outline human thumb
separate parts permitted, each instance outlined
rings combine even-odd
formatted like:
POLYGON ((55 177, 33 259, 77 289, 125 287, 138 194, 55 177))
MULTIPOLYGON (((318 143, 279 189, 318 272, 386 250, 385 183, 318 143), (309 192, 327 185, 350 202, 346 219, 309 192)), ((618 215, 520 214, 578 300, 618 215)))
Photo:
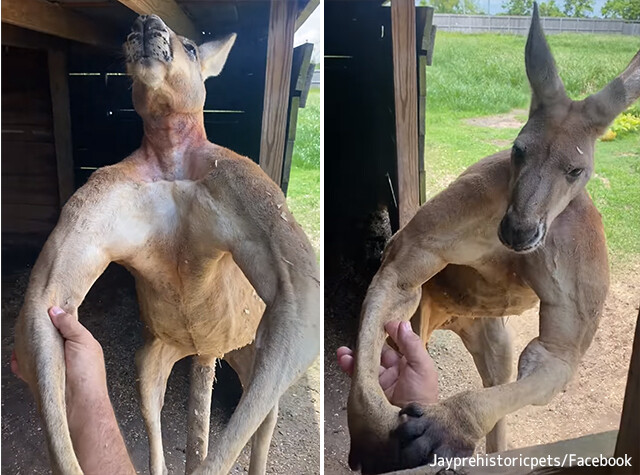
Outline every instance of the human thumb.
POLYGON ((84 343, 87 337, 91 337, 89 332, 78 320, 71 315, 67 313, 60 307, 54 306, 49 309, 49 315, 54 325, 62 335, 64 339, 74 341, 80 343, 84 343))
POLYGON ((421 364, 424 360, 426 351, 425 346, 421 339, 412 329, 409 321, 402 321, 398 327, 396 339, 394 340, 400 351, 404 356, 409 364, 421 364))

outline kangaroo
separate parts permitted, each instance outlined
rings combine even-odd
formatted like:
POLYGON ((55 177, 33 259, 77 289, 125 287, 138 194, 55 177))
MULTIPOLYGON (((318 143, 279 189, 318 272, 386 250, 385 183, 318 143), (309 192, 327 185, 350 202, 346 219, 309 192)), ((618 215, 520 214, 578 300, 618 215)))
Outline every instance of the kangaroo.
POLYGON ((487 436, 487 452, 506 449, 505 415, 527 405, 544 405, 567 384, 594 337, 610 282, 605 237, 601 217, 585 189, 594 167, 594 142, 613 120, 640 96, 640 51, 635 55, 627 69, 598 93, 577 102, 568 98, 541 28, 536 4, 525 50, 526 69, 532 93, 528 120, 515 140, 511 150, 499 152, 472 165, 446 189, 422 206, 408 224, 392 237, 385 250, 382 263, 370 286, 363 304, 347 417, 351 440, 350 466, 369 474, 419 466, 432 461, 434 457, 471 456, 480 437, 487 436), (379 358, 385 337, 384 324, 392 320, 409 320, 419 306, 423 340, 427 342, 434 328, 448 328, 458 333, 474 359, 485 388, 466 391, 431 406, 411 404, 399 411, 387 401, 378 383, 379 358), (501 317, 522 313, 540 302, 540 331, 520 355, 517 381, 511 382, 512 343, 501 317))
POLYGON ((62 340, 47 316, 47 309, 56 304, 75 316, 87 292, 111 261, 125 266, 135 277, 141 317, 146 327, 145 344, 136 354, 142 412, 150 439, 150 474, 166 474, 160 419, 167 379, 175 362, 194 354, 189 402, 186 473, 227 474, 243 447, 252 438, 250 474, 264 474, 280 396, 311 364, 319 352, 319 275, 315 254, 305 234, 288 210, 283 193, 254 162, 207 140, 203 120, 206 79, 221 72, 237 35, 199 45, 174 33, 157 15, 144 15, 137 18, 124 46, 128 72, 133 80, 133 103, 145 126, 141 147, 120 163, 100 169, 70 198, 35 264, 16 327, 15 348, 23 373, 34 395, 42 417, 54 474, 82 474, 73 448, 66 418, 64 387, 65 370, 62 340), (238 374, 244 389, 240 402, 216 444, 209 450, 209 424, 212 389, 216 358, 225 358, 238 374))

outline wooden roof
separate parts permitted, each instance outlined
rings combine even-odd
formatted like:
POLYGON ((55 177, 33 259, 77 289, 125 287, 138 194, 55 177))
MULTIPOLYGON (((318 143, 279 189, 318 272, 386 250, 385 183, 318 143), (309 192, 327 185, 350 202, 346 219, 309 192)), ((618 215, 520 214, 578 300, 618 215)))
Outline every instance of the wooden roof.
MULTIPOLYGON (((31 30, 110 49, 120 47, 136 16, 140 14, 157 14, 177 33, 199 42, 212 34, 216 36, 233 30, 234 26, 243 21, 243 11, 247 11, 256 3, 267 3, 271 0, 59 0, 55 2, 44 0, 2 0, 2 22, 31 30)), ((297 3, 298 14, 296 24, 296 29, 302 24, 319 4, 319 0, 288 0, 297 3)))

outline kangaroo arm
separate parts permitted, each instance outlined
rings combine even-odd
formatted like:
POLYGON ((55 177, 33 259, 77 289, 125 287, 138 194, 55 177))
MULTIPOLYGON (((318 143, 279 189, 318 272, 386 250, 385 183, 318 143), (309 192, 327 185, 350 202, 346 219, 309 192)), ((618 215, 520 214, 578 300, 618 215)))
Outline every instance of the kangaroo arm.
POLYGON ((130 221, 125 227, 121 225, 122 198, 131 203, 131 197, 125 195, 121 186, 116 193, 112 193, 114 178, 108 175, 109 171, 100 170, 94 174, 87 184, 77 191, 65 206, 57 224, 42 250, 32 271, 22 307, 17 320, 15 335, 15 348, 21 371, 29 385, 41 414, 48 445, 53 473, 73 474, 82 473, 72 446, 66 415, 65 398, 65 367, 63 341, 47 314, 51 306, 59 306, 77 318, 77 310, 91 287, 112 260, 112 249, 121 248, 116 257, 121 257, 122 229, 135 227, 130 221))
POLYGON ((386 337, 384 325, 391 320, 408 320, 414 313, 419 303, 422 285, 450 263, 455 263, 468 252, 462 242, 464 237, 480 226, 486 227, 487 213, 494 213, 497 227, 501 206, 492 190, 496 188, 492 182, 500 182, 504 168, 497 156, 477 164, 422 207, 407 225, 394 236, 386 247, 382 263, 369 288, 363 305, 355 361, 355 366, 348 403, 348 418, 352 445, 350 458, 351 468, 356 468, 363 457, 362 451, 372 452, 371 447, 383 447, 389 439, 389 432, 397 426, 398 412, 387 400, 378 382, 378 371, 381 351, 386 337), (479 225, 479 218, 485 216, 484 221, 479 225))
POLYGON ((244 392, 239 404, 215 445, 211 447, 208 456, 195 473, 219 474, 228 473, 243 448, 288 387, 304 373, 319 353, 319 274, 313 249, 304 233, 288 210, 283 194, 258 166, 246 159, 222 160, 206 179, 198 201, 207 216, 213 216, 213 223, 208 224, 211 234, 210 242, 218 249, 228 251, 267 306, 256 333, 256 353, 252 377, 244 392))
POLYGON ((77 309, 92 284, 108 265, 108 259, 94 243, 79 234, 75 226, 68 222, 64 214, 45 245, 32 271, 23 306, 18 317, 15 336, 15 348, 21 371, 29 385, 41 413, 48 444, 52 467, 55 473, 73 474, 82 473, 73 450, 66 417, 65 396, 65 370, 63 340, 49 318, 48 309, 53 305, 59 306, 77 318, 77 309))

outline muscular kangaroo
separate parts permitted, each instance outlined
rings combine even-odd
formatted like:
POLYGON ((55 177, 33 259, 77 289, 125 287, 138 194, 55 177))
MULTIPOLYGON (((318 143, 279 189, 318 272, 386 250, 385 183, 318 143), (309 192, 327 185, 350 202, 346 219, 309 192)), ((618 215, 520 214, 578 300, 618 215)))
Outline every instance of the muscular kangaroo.
POLYGON ((35 397, 43 419, 53 471, 65 475, 82 473, 73 449, 66 418, 64 388, 65 371, 61 338, 49 319, 47 309, 56 304, 75 316, 88 290, 111 261, 124 265, 135 277, 141 316, 147 329, 146 342, 136 355, 142 407, 150 444, 150 470, 153 475, 167 473, 163 452, 160 419, 167 379, 176 360, 194 354, 189 405, 186 472, 190 473, 227 474, 245 444, 253 435, 250 474, 264 473, 280 396, 308 368, 319 352, 319 276, 314 252, 306 236, 288 210, 283 193, 251 160, 207 141, 203 122, 204 80, 220 73, 235 40, 235 35, 198 46, 170 30, 159 17, 152 15, 137 18, 125 45, 127 68, 133 79, 133 103, 145 126, 141 147, 120 163, 100 169, 70 198, 34 267, 16 328, 16 352, 23 372, 35 397), (225 357, 238 373, 245 390, 239 404, 216 443, 208 450, 210 406, 216 358, 225 357))
POLYGON ((350 466, 371 474, 426 464, 435 457, 471 456, 479 439, 486 435, 488 452, 506 449, 504 416, 528 404, 544 405, 567 384, 590 343, 598 324, 609 285, 606 245, 601 217, 584 188, 593 171, 595 140, 616 117, 640 96, 640 52, 635 55, 627 69, 601 91, 579 102, 568 98, 543 34, 536 5, 524 55, 532 96, 529 118, 509 151, 499 152, 472 165, 446 189, 422 206, 410 222, 393 237, 385 250, 383 261, 370 286, 363 305, 354 372, 348 404, 348 419, 351 438, 350 466), (424 341, 437 327, 456 330, 473 356, 485 389, 464 392, 424 408, 413 403, 399 411, 388 403, 378 383, 379 358, 385 337, 383 325, 390 320, 409 319, 420 305, 424 341), (520 355, 517 381, 511 382, 512 344, 500 317, 521 313, 540 301, 540 331, 520 355))

